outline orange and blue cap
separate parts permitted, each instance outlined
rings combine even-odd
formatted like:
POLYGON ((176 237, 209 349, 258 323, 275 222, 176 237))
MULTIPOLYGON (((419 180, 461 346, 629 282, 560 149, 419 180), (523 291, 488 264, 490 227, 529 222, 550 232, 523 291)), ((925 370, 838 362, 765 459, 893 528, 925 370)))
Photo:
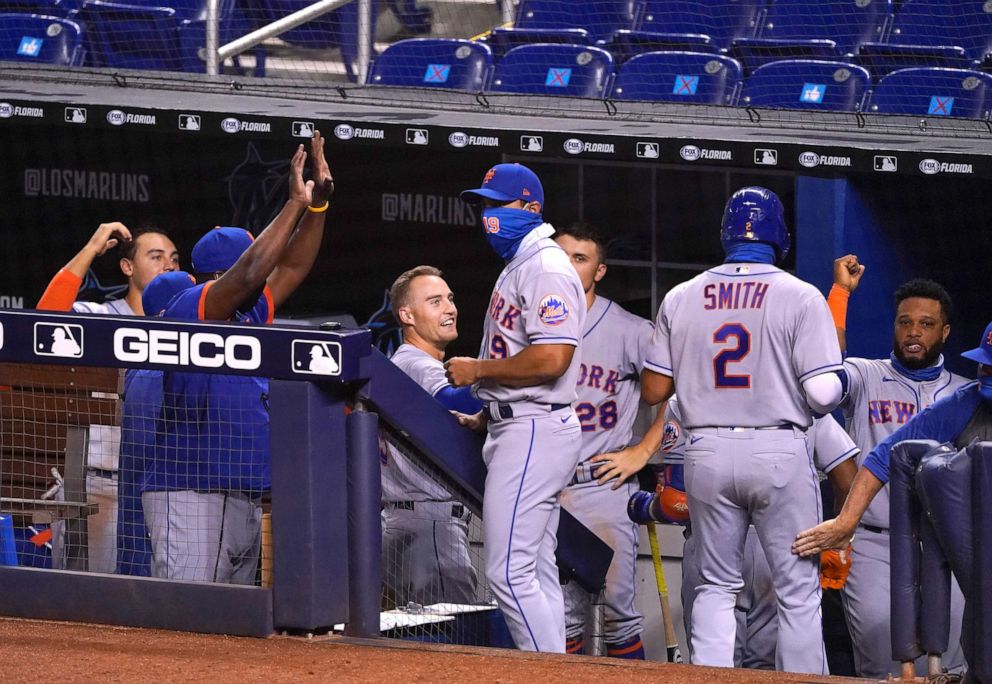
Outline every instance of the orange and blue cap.
POLYGON ((973 349, 963 352, 961 356, 984 365, 992 366, 992 322, 986 327, 981 340, 979 346, 973 349))
POLYGON ((493 166, 485 175, 482 187, 463 191, 460 195, 464 201, 477 202, 482 198, 486 198, 502 202, 511 202, 515 200, 521 200, 525 202, 539 202, 543 209, 544 201, 543 186, 535 173, 527 167, 520 164, 505 163, 493 166))

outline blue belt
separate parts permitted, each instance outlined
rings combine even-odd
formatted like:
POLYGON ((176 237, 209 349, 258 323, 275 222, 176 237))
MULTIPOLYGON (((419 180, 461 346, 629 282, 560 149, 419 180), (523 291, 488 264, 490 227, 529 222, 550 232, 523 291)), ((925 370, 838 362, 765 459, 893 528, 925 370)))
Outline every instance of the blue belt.
MULTIPOLYGON (((498 419, 503 420, 510 419, 514 417, 513 409, 511 404, 503 403, 498 403, 498 419)), ((488 420, 495 420, 491 408, 491 404, 487 403, 483 407, 483 412, 488 420)), ((571 404, 557 404, 553 403, 548 405, 551 412, 568 408, 571 404)))
MULTIPOLYGON (((399 501, 395 502, 385 502, 385 508, 408 510, 416 510, 417 502, 411 501, 399 501)), ((466 517, 466 512, 470 518, 471 513, 466 511, 465 507, 461 504, 452 504, 450 509, 452 518, 461 518, 466 517)))
POLYGON ((870 532, 878 534, 882 534, 889 535, 889 529, 862 523, 859 523, 858 526, 870 532))

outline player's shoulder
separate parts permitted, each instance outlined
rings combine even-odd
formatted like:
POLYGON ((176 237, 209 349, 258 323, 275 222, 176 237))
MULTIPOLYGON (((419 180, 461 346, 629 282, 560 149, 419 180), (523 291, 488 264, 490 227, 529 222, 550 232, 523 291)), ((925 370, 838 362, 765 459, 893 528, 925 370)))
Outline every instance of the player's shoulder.
POLYGON ((844 358, 844 364, 863 372, 871 371, 880 372, 886 372, 891 370, 891 362, 887 359, 871 359, 860 357, 849 357, 844 358))
POLYGON ((606 308, 603 314, 603 318, 608 320, 611 326, 621 326, 622 330, 635 333, 650 329, 654 326, 653 322, 629 311, 616 302, 607 298, 597 295, 596 300, 597 304, 601 299, 606 308))
POLYGON ((536 245, 536 263, 542 271, 546 272, 567 274, 574 273, 574 268, 571 264, 567 253, 555 242, 550 238, 541 238, 536 245))
POLYGON ((418 366, 444 366, 441 362, 417 347, 408 343, 404 343, 398 347, 390 358, 391 361, 402 370, 407 371, 418 366))
POLYGON ((164 317, 195 318, 199 318, 199 307, 202 296, 207 284, 205 283, 200 283, 179 293, 173 297, 165 311, 164 317))
POLYGON ((947 386, 952 389, 956 390, 974 381, 974 380, 949 371, 945 371, 947 375, 947 386))

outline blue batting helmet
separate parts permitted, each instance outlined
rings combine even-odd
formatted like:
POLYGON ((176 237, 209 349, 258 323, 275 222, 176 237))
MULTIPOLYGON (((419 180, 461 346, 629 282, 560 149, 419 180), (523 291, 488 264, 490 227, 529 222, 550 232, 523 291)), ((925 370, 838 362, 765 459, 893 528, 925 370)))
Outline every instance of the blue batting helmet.
POLYGON ((724 210, 721 234, 721 240, 726 250, 730 243, 745 241, 766 243, 774 246, 779 262, 786 257, 790 247, 790 237, 785 222, 783 205, 775 193, 763 187, 751 186, 736 191, 727 202, 724 210))

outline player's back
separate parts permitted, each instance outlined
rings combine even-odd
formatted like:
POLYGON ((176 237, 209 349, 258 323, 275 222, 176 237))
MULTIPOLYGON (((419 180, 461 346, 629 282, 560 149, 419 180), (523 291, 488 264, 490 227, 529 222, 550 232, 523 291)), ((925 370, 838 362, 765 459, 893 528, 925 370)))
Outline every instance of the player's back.
POLYGON ((672 367, 686 427, 769 427, 789 423, 806 429, 812 420, 800 383, 817 374, 841 369, 841 357, 830 315, 823 297, 814 287, 771 265, 730 263, 711 269, 672 290, 663 302, 658 323, 668 331, 672 367))

